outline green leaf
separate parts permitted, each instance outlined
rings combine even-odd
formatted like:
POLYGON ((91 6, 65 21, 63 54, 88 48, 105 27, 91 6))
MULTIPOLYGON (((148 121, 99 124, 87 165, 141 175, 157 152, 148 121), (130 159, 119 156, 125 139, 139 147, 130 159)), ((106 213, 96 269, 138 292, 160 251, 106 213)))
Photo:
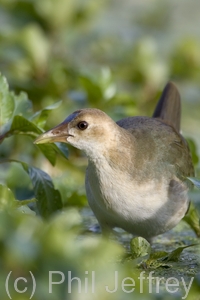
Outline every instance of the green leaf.
POLYGON ((200 237, 200 228, 199 221, 200 221, 198 212, 193 203, 190 203, 189 211, 187 213, 184 217, 183 219, 195 232, 198 237, 200 237))
POLYGON ((24 214, 31 215, 35 216, 36 215, 35 211, 31 210, 27 205, 23 205, 21 206, 20 206, 16 209, 19 211, 24 214))
MULTIPOLYGON (((21 116, 18 115, 14 117, 14 118, 9 131, 6 133, 6 137, 17 134, 26 135, 34 139, 43 132, 40 128, 39 128, 33 123, 25 118, 21 116)), ((65 146, 65 150, 64 151, 64 146, 62 146, 58 143, 57 145, 53 144, 47 144, 37 145, 37 146, 42 152, 52 165, 55 165, 56 159, 56 153, 58 153, 64 157, 65 158, 67 158, 68 154, 68 153, 65 146)))
POLYGON ((47 118, 49 114, 52 110, 57 108, 61 105, 62 101, 59 101, 57 102, 52 105, 46 107, 40 111, 37 112, 32 116, 31 121, 35 123, 38 126, 42 128, 43 128, 46 123, 47 118))
POLYGON ((36 199, 24 200, 20 201, 15 199, 14 195, 10 189, 7 186, 3 185, 0 184, 0 209, 4 208, 8 208, 9 210, 12 208, 16 208, 22 212, 25 213, 34 214, 35 216, 35 212, 32 211, 27 205, 31 203, 36 202, 36 199))
MULTIPOLYGON (((56 189, 55 189, 52 181, 49 175, 45 172, 37 168, 29 166, 27 163, 21 161, 10 159, 9 158, 8 162, 12 162, 19 163, 28 174, 30 178, 32 183, 35 196, 38 201, 36 201, 36 204, 40 215, 46 218, 48 217, 58 210, 59 210, 63 207, 60 192, 56 189)), ((27 201, 32 202, 35 200, 33 199, 29 200, 27 200, 22 204, 27 204, 27 201)), ((16 200, 15 203, 16 205, 16 200)))
POLYGON ((18 95, 10 91, 9 92, 9 87, 7 82, 5 78, 0 73, 0 127, 4 126, 3 130, 2 131, 4 132, 9 130, 13 116, 17 115, 18 114, 24 114, 28 112, 29 112, 32 107, 32 105, 31 101, 29 101, 26 93, 22 92, 18 95))
POLYGON ((0 126, 1 130, 0 134, 2 135, 0 137, 1 143, 5 137, 9 136, 9 131, 11 127, 12 122, 15 115, 21 114, 25 115, 31 112, 32 105, 31 101, 29 101, 27 96, 26 93, 22 92, 18 95, 10 91, 9 92, 9 87, 7 82, 5 78, 1 75, 0 76, 0 126))
POLYGON ((37 145, 37 146, 48 160, 49 160, 50 163, 54 166, 56 162, 56 150, 53 144, 41 144, 37 145))
POLYGON ((24 169, 28 174, 31 180, 36 198, 38 201, 36 202, 37 206, 38 209, 41 215, 45 218, 49 217, 51 214, 62 208, 62 203, 61 196, 59 191, 55 189, 52 181, 49 175, 43 171, 37 168, 29 166, 22 162, 20 162, 24 169))
MULTIPOLYGON (((57 108, 61 103, 61 101, 49 106, 38 112, 31 118, 36 120, 35 124, 20 114, 27 114, 31 111, 32 105, 27 96, 26 93, 21 93, 18 95, 13 94, 15 93, 9 91, 9 87, 7 82, 5 78, 0 74, 0 130, 1 128, 0 137, 0 144, 6 138, 12 135, 16 135, 18 134, 22 135, 26 135, 34 139, 43 132, 37 125, 37 124, 42 127, 46 121, 47 116, 51 110, 57 108)), ((57 152, 65 158, 69 157, 67 147, 62 145, 58 143, 57 145, 54 144, 38 145, 39 148, 52 165, 55 165, 56 159, 57 152)))
POLYGON ((150 259, 152 260, 156 260, 161 259, 167 256, 168 254, 168 252, 164 251, 155 251, 157 252, 152 252, 150 255, 150 259))
MULTIPOLYGON (((22 134, 27 135, 33 138, 35 138, 42 133, 42 130, 39 128, 33 123, 21 116, 15 116, 12 123, 10 131, 8 133, 9 135, 14 134, 22 134)), ((55 165, 56 159, 56 153, 60 154, 66 158, 67 157, 63 150, 60 150, 61 147, 54 144, 43 144, 41 145, 37 145, 37 146, 42 152, 52 165, 55 165)))
POLYGON ((26 115, 26 116, 32 112, 32 103, 28 98, 27 94, 24 92, 22 92, 18 95, 14 94, 15 102, 15 108, 14 115, 26 115))
POLYGON ((25 200, 15 200, 15 206, 19 212, 20 211, 22 213, 35 216, 36 214, 36 212, 32 210, 28 207, 28 204, 33 203, 34 203, 38 200, 34 198, 33 199, 25 200))
POLYGON ((76 191, 72 193, 67 199, 67 201, 65 205, 67 206, 71 206, 76 207, 74 206, 81 207, 85 207, 87 203, 87 199, 85 195, 86 194, 80 194, 76 191))
POLYGON ((98 81, 101 87, 102 93, 103 93, 104 99, 109 100, 115 96, 116 92, 116 86, 113 82, 112 74, 110 69, 106 67, 105 67, 101 69, 100 77, 98 81))
POLYGON ((163 262, 164 258, 166 258, 168 254, 168 252, 164 251, 156 251, 151 253, 149 258, 145 261, 145 265, 147 268, 151 268, 156 269, 161 267, 162 268, 168 268, 172 266, 170 265, 165 262, 163 262))
POLYGON ((103 99, 103 95, 102 91, 100 87, 95 81, 90 78, 86 76, 80 76, 80 80, 82 85, 87 93, 88 99, 88 100, 91 104, 95 104, 96 105, 99 101, 103 99))
POLYGON ((132 257, 135 259, 136 258, 140 257, 145 256, 151 252, 151 247, 148 241, 145 239, 141 237, 137 237, 132 239, 130 244, 132 257))
POLYGON ((61 143, 55 143, 50 144, 38 144, 37 146, 45 156, 50 162, 54 167, 56 160, 56 153, 57 153, 64 157, 65 159, 68 158, 68 150, 66 146, 61 143))
POLYGON ((198 154, 197 146, 194 140, 190 138, 186 138, 189 145, 189 147, 191 151, 193 164, 196 165, 197 165, 199 161, 198 154))
POLYGON ((25 200, 15 200, 15 206, 18 207, 24 206, 29 204, 32 203, 36 202, 37 201, 34 197, 33 199, 25 200))
POLYGON ((193 183, 199 190, 200 188, 200 179, 192 177, 187 177, 187 179, 193 183))
POLYGON ((178 261, 183 250, 189 247, 195 246, 197 244, 192 244, 190 245, 182 246, 168 253, 169 252, 163 251, 159 251, 153 252, 151 253, 149 258, 145 261, 145 266, 148 268, 152 268, 156 269, 161 267, 164 268, 168 268, 172 266, 167 263, 170 262, 174 262, 178 261))
POLYGON ((0 128, 8 122, 12 116, 15 108, 14 94, 10 93, 9 90, 8 84, 6 78, 4 77, 0 74, 0 128))
POLYGON ((183 250, 189 247, 195 246, 197 244, 190 244, 192 245, 188 245, 179 247, 166 255, 167 256, 162 259, 164 261, 178 261, 179 258, 183 250))
POLYGON ((36 23, 27 23, 26 26, 22 26, 22 30, 20 31, 18 36, 20 45, 24 48, 28 57, 30 63, 34 71, 43 74, 44 70, 47 68, 49 59, 50 49, 49 41, 43 31, 41 27, 36 23))
POLYGON ((65 143, 55 142, 57 143, 54 143, 56 147, 55 150, 61 155, 65 158, 68 158, 69 154, 68 148, 67 147, 65 143))
POLYGON ((12 192, 7 186, 0 184, 0 207, 1 209, 7 207, 13 207, 15 202, 15 198, 12 192))
POLYGON ((23 134, 36 138, 37 135, 42 133, 42 130, 40 129, 34 124, 25 118, 21 116, 17 115, 18 116, 15 116, 11 125, 11 127, 8 133, 10 134, 8 135, 15 134, 23 134))

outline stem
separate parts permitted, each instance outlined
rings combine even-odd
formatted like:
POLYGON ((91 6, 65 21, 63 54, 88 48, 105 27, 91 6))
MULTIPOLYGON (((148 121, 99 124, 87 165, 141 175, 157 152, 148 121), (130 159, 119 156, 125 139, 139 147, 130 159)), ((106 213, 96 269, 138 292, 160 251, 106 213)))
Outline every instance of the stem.
POLYGON ((0 135, 0 145, 2 143, 5 138, 9 136, 9 131, 5 133, 0 135))

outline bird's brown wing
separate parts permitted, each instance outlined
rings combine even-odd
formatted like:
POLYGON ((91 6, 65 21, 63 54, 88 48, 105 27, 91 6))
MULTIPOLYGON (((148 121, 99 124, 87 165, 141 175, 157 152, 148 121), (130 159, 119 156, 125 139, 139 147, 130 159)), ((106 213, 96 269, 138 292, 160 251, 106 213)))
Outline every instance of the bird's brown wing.
POLYGON ((194 167, 193 165, 191 153, 187 142, 181 135, 177 135, 177 137, 175 140, 174 139, 170 145, 171 155, 169 159, 169 162, 171 159, 171 163, 175 165, 177 170, 177 177, 181 178, 179 179, 183 179, 186 177, 190 176, 194 176, 194 167))
MULTIPOLYGON (((149 169, 149 165, 145 163, 149 161, 153 173, 156 170, 161 173, 162 168, 170 169, 170 168, 175 165, 177 177, 183 180, 188 176, 194 176, 194 169, 191 156, 190 150, 188 145, 185 139, 175 129, 164 121, 155 118, 141 117, 130 117, 121 120, 117 122, 117 124, 127 130, 133 135, 134 139, 133 145, 134 149, 135 156, 137 159, 134 164, 140 172, 144 171, 146 165, 149 169), (159 163, 160 165, 160 172, 159 169, 159 163)), ((151 172, 148 168, 146 171, 151 172)))

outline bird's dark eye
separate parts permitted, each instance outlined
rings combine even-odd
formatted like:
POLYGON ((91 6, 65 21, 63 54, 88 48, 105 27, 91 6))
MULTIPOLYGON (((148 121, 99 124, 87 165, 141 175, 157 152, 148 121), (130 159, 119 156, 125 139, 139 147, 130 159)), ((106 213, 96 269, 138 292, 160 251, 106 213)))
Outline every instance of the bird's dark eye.
POLYGON ((86 121, 82 121, 78 123, 77 126, 80 130, 84 130, 88 127, 88 123, 86 121))

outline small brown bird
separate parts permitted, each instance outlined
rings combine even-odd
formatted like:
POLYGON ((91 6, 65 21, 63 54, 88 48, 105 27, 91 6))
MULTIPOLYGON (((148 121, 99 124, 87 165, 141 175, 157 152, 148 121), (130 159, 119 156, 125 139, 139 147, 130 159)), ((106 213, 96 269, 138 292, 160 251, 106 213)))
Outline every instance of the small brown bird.
POLYGON ((188 144, 179 132, 180 128, 180 95, 174 84, 170 82, 166 86, 158 103, 152 118, 148 117, 128 117, 115 123, 109 116, 99 109, 82 109, 74 112, 65 119, 61 124, 39 136, 34 143, 51 143, 57 141, 68 143, 85 152, 88 158, 88 165, 85 183, 88 202, 105 234, 115 227, 119 227, 133 234, 150 240, 154 237, 171 229, 183 218, 189 207, 188 188, 185 177, 194 175, 194 169, 188 144))

